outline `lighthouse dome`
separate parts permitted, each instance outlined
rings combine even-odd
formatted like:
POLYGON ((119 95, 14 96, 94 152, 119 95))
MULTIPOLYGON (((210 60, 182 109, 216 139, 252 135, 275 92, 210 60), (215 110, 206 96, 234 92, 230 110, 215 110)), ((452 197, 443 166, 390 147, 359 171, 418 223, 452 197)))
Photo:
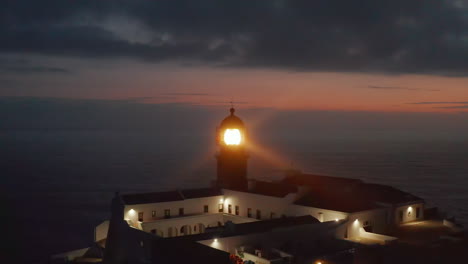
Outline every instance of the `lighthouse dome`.
POLYGON ((234 127, 235 128, 244 128, 244 123, 239 117, 234 114, 236 109, 232 108, 230 110, 230 115, 223 119, 219 127, 222 128, 234 127))

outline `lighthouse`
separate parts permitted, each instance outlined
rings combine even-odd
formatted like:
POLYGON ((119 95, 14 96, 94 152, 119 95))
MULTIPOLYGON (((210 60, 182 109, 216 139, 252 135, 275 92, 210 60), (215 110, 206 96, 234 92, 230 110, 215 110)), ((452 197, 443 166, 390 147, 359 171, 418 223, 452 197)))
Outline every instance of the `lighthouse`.
POLYGON ((245 126, 243 122, 239 117, 235 115, 235 108, 230 108, 230 115, 223 119, 216 131, 216 140, 218 147, 218 153, 216 154, 217 164, 217 185, 222 188, 241 190, 247 190, 247 165, 248 155, 246 151, 246 145, 247 139, 245 126))

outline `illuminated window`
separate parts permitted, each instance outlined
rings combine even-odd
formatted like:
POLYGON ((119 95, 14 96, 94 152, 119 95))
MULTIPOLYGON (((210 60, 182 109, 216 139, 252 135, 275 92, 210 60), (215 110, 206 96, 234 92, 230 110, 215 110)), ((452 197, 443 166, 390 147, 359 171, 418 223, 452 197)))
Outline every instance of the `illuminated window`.
POLYGON ((156 212, 154 209, 152 212, 152 217, 155 218, 156 216, 156 212))
POLYGON ((218 206, 218 211, 221 212, 219 213, 224 212, 224 204, 222 203, 221 202, 218 206))
POLYGON ((208 213, 209 212, 209 208, 208 205, 204 205, 204 213, 208 213))
POLYGON ((138 215, 138 221, 143 222, 143 212, 139 212, 138 215))
POLYGON ((249 208, 247 210, 247 215, 250 219, 252 216, 252 210, 253 209, 249 208))
POLYGON ((238 215, 239 215, 239 206, 235 206, 235 214, 238 215))

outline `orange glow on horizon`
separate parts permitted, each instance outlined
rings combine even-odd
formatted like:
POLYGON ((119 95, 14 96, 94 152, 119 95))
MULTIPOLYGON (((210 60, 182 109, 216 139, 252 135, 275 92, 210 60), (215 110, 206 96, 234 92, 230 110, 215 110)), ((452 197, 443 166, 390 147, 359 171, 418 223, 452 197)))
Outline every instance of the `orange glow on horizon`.
MULTIPOLYGON (((124 61, 120 63, 114 63, 112 68, 104 67, 100 70, 85 72, 77 79, 58 85, 47 86, 41 90, 32 90, 19 95, 70 98, 70 90, 74 91, 73 98, 90 99, 121 100, 135 99, 137 103, 160 104, 182 104, 206 107, 228 107, 231 99, 235 101, 235 108, 267 108, 280 110, 317 111, 357 111, 380 112, 424 112, 455 113, 468 111, 468 94, 468 77, 453 77, 433 75, 335 72, 298 72, 287 70, 251 68, 247 69, 198 67, 182 67, 169 64, 150 65, 131 61, 124 61), (101 87, 113 87, 105 90, 101 87)), ((19 92, 15 94, 4 93, 3 96, 16 96, 19 92)), ((75 78, 72 74, 66 78, 75 78)))

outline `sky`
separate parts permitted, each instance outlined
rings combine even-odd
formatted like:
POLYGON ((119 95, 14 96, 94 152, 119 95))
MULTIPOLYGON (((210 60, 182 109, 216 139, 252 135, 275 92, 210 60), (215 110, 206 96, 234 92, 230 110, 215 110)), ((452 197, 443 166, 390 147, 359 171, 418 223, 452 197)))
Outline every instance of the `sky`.
POLYGON ((104 1, 21 0, 7 1, 0 6, 0 35, 0 96, 3 102, 18 103, 19 97, 40 102, 69 103, 73 100, 89 100, 93 103, 107 101, 159 105, 184 105, 196 107, 229 107, 231 100, 239 109, 271 109, 278 111, 400 113, 423 113, 467 116, 468 107, 468 1, 460 0, 368 0, 352 1, 346 0, 288 1, 284 0, 258 1, 177 0, 165 1, 122 0, 104 1))

